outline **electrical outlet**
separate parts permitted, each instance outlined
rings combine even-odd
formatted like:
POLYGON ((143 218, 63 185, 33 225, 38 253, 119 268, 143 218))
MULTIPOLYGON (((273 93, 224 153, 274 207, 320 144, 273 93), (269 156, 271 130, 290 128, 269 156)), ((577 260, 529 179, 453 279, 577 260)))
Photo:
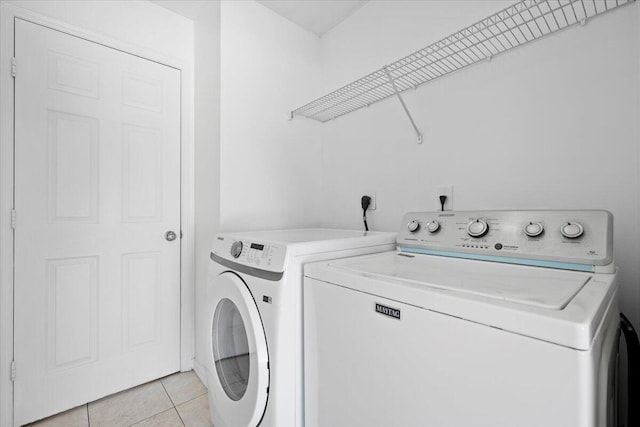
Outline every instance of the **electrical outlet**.
POLYGON ((444 211, 449 211, 453 210, 453 185, 440 185, 436 187, 435 197, 436 211, 442 211, 442 206, 440 200, 440 196, 443 195, 447 196, 444 206, 444 211))
POLYGON ((361 207, 360 201, 362 196, 368 196, 371 198, 371 202, 369 207, 368 210, 375 210, 376 208, 376 193, 372 191, 364 191, 361 195, 360 199, 358 201, 359 206, 361 207))

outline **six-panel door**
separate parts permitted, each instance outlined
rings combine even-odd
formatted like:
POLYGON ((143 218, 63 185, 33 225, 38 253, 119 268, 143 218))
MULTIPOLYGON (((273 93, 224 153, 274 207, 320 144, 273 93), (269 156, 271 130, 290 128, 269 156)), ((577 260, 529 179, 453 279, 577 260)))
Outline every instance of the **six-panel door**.
POLYGON ((15 83, 15 207, 18 216, 15 234, 15 424, 23 424, 179 370, 180 338, 180 240, 168 241, 164 235, 169 231, 180 232, 180 71, 136 56, 19 19, 16 23, 15 53, 18 70, 15 83))

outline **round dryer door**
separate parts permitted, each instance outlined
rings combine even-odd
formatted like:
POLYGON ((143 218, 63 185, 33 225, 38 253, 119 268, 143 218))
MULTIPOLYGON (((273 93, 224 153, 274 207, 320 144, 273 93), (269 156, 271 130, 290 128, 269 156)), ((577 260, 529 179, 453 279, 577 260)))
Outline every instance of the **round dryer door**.
POLYGON ((227 272, 217 277, 209 285, 210 301, 212 311, 211 320, 210 346, 214 369, 209 380, 209 399, 212 421, 216 427, 252 427, 257 425, 261 419, 266 407, 269 382, 268 355, 265 335, 257 306, 246 284, 235 273, 227 272))

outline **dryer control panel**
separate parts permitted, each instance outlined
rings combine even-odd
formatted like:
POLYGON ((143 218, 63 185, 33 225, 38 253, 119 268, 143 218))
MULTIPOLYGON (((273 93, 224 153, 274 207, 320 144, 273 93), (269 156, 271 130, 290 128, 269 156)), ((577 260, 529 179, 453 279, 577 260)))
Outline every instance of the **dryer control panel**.
POLYGON ((602 210, 549 210, 532 210, 528 211, 506 211, 410 212, 405 215, 397 239, 398 246, 401 251, 506 262, 590 271, 595 271, 595 267, 608 266, 597 270, 613 271, 613 217, 610 212, 602 210))
POLYGON ((269 244, 264 242, 252 241, 244 240, 236 238, 230 235, 220 234, 214 240, 212 251, 213 254, 224 259, 235 263, 262 270, 274 272, 283 272, 286 258, 286 246, 282 245, 269 244))

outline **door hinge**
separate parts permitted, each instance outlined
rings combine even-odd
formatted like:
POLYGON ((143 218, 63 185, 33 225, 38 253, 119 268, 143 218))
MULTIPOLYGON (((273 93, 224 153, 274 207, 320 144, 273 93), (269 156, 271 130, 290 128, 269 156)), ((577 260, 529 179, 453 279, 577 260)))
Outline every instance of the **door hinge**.
POLYGON ((11 361, 10 368, 10 378, 12 382, 14 382, 16 377, 16 366, 15 361, 11 361))
POLYGON ((11 59, 11 73, 12 77, 16 77, 17 70, 16 59, 17 58, 13 57, 11 59))
POLYGON ((12 229, 16 229, 16 213, 15 209, 11 209, 11 215, 10 213, 11 219, 10 217, 11 223, 11 227, 12 229))

